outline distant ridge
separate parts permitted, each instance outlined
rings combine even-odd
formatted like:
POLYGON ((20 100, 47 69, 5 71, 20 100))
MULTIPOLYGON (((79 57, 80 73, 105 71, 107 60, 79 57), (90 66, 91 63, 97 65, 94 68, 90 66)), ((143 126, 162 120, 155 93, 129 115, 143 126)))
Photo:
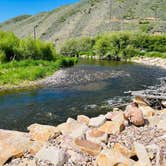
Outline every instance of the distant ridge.
POLYGON ((0 24, 0 29, 8 31, 12 31, 20 37, 31 36, 33 35, 33 29, 35 25, 38 25, 37 30, 37 36, 42 39, 51 41, 55 42, 61 42, 67 39, 72 38, 83 36, 96 35, 108 31, 118 31, 122 30, 135 31, 141 30, 160 33, 161 32, 166 32, 166 0, 83 0, 79 2, 69 5, 63 6, 52 11, 40 13, 36 15, 25 15, 16 17, 5 22, 0 24))

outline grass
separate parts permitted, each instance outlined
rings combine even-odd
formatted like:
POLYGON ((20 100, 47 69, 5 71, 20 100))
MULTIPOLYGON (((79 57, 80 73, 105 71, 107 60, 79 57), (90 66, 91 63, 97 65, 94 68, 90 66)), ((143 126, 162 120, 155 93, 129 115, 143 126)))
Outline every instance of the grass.
POLYGON ((28 85, 28 83, 32 82, 33 81, 39 80, 54 73, 57 70, 62 67, 73 66, 76 61, 76 59, 72 58, 62 58, 56 61, 52 61, 36 60, 37 61, 31 60, 17 61, 13 61, 8 63, 2 64, 0 64, 0 86, 5 87, 21 86, 28 85))
POLYGON ((162 58, 166 58, 166 52, 149 52, 145 53, 145 56, 147 57, 151 57, 158 58, 156 57, 162 58))

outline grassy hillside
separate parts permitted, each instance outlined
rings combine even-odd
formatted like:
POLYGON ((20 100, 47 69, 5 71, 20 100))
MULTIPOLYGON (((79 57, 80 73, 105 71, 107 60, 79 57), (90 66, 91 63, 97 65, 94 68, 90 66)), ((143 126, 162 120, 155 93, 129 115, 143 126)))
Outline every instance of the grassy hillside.
POLYGON ((12 19, 0 24, 0 29, 12 31, 20 37, 24 37, 29 35, 33 36, 33 27, 38 24, 37 34, 41 39, 48 40, 52 41, 56 43, 61 42, 67 39, 77 37, 83 36, 96 35, 108 31, 118 31, 122 30, 152 32, 166 32, 166 0, 102 0, 82 0, 79 2, 71 5, 67 5, 54 10, 49 12, 40 13, 37 15, 32 16, 28 15, 20 16, 16 18, 12 19))

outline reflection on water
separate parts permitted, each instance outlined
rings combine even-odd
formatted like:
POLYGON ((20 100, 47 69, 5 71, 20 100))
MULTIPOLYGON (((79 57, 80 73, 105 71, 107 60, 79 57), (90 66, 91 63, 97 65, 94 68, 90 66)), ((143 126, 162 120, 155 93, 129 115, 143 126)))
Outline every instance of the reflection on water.
POLYGON ((70 74, 70 80, 66 81, 67 86, 59 85, 56 89, 56 86, 52 86, 48 87, 30 90, 18 91, 13 91, 0 94, 0 128, 9 129, 26 130, 27 126, 33 123, 38 123, 56 125, 60 123, 65 121, 69 116, 75 118, 79 114, 83 114, 87 115, 91 117, 100 114, 104 113, 110 109, 109 107, 105 107, 105 105, 111 105, 117 102, 122 102, 129 99, 125 97, 124 91, 134 90, 138 90, 146 87, 147 86, 153 85, 157 82, 157 78, 166 77, 166 71, 161 69, 150 67, 142 65, 127 63, 118 63, 106 61, 99 61, 81 60, 78 65, 77 65, 71 69, 68 69, 70 74), (90 74, 90 80, 87 81, 86 76, 90 74), (97 80, 96 75, 92 73, 101 73, 99 78, 97 74, 97 80), (73 79, 78 84, 72 83, 73 79), (87 71, 83 73, 83 74, 79 71, 87 71), (80 77, 82 81, 78 80, 80 77), (72 76, 72 71, 74 73, 72 76))

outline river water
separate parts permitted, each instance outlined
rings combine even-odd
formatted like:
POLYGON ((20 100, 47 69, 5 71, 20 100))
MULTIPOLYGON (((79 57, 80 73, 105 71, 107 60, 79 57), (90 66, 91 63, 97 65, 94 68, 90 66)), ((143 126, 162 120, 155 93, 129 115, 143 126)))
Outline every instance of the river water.
POLYGON ((158 78, 166 77, 166 70, 161 69, 138 64, 117 62, 88 60, 80 60, 78 64, 71 68, 62 70, 57 74, 55 79, 50 79, 43 88, 31 89, 15 91, 11 91, 0 93, 0 128, 25 131, 28 126, 33 123, 56 125, 65 121, 69 117, 75 118, 79 114, 87 115, 90 117, 105 113, 111 109, 111 105, 118 103, 128 102, 131 97, 124 93, 125 91, 134 90, 139 90, 144 89, 148 86, 154 85, 158 82, 158 78))

